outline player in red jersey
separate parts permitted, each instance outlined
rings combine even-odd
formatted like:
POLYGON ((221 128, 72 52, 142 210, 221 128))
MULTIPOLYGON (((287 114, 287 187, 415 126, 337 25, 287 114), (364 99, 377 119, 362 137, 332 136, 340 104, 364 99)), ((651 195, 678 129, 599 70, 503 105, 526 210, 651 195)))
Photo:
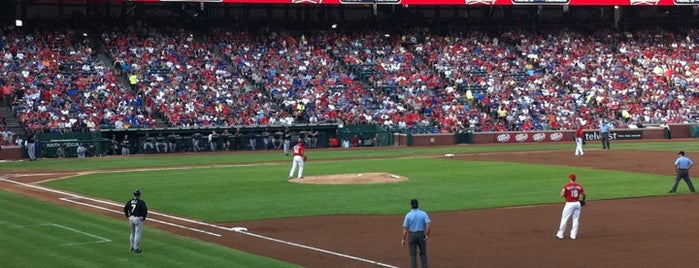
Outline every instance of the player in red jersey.
POLYGON ((586 194, 583 186, 576 182, 576 175, 571 173, 568 177, 570 181, 562 187, 561 196, 565 198, 566 202, 562 212, 560 225, 556 237, 559 239, 563 239, 567 224, 569 218, 572 216, 572 227, 570 231, 570 238, 576 240, 579 226, 579 220, 582 207, 586 198, 586 194))
POLYGON ((298 174, 297 179, 303 179, 304 162, 306 158, 305 155, 305 149, 303 143, 303 139, 299 137, 298 143, 292 147, 292 152, 293 156, 292 165, 291 169, 289 173, 288 179, 292 179, 297 167, 298 167, 298 174))

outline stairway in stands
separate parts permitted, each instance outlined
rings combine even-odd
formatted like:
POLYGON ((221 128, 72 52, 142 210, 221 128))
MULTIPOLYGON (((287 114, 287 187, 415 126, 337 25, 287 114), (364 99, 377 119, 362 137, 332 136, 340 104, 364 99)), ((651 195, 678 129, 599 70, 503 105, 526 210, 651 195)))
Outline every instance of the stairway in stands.
POLYGON ((25 133, 23 129, 16 118, 12 113, 12 111, 11 107, 1 106, 0 107, 0 114, 4 117, 7 124, 7 129, 11 131, 17 136, 24 137, 25 133))
MULTIPOLYGON (((102 62, 106 66, 111 69, 115 74, 116 72, 113 60, 111 60, 109 56, 105 54, 104 50, 100 48, 100 53, 97 54, 96 59, 102 62)), ((117 76, 120 84, 126 88, 131 88, 126 74, 122 74, 117 76)), ((156 121, 156 125, 159 127, 167 127, 167 124, 160 115, 156 113, 152 116, 156 121)))

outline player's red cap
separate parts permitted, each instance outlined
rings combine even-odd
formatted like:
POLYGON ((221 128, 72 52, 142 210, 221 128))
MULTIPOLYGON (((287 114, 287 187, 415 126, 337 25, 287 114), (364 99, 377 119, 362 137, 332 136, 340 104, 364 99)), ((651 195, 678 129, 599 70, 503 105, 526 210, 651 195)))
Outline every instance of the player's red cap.
POLYGON ((568 178, 573 181, 577 180, 576 179, 576 175, 574 173, 570 173, 572 174, 569 174, 568 178))

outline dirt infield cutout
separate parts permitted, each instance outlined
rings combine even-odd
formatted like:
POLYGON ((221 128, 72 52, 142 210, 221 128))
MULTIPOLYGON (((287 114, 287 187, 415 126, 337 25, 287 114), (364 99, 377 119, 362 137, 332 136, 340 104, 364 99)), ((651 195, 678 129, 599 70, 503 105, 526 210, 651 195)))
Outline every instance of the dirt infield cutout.
POLYGON ((300 179, 295 178, 288 181, 295 183, 308 184, 368 184, 391 183, 403 182, 408 180, 408 178, 403 176, 387 173, 357 173, 355 174, 341 174, 318 176, 311 176, 300 179))

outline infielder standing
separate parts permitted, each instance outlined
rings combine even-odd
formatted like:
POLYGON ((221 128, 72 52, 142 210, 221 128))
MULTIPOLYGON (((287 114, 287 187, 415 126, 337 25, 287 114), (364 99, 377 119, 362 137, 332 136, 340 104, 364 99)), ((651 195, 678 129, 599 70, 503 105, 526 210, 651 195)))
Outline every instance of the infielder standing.
POLYGON ((586 198, 586 194, 582 185, 576 182, 576 175, 571 173, 568 177, 570 181, 562 187, 561 196, 565 198, 566 202, 562 212, 561 219, 558 231, 556 235, 557 239, 563 239, 567 224, 569 218, 572 216, 572 227, 570 231, 570 239, 576 239, 577 237, 581 208, 584 204, 586 198))
POLYGON ((148 210, 145 201, 140 199, 141 193, 140 189, 136 189, 133 194, 134 198, 126 202, 124 209, 125 216, 129 219, 131 230, 130 236, 130 240, 131 252, 137 254, 141 253, 143 251, 139 248, 143 227, 143 223, 146 219, 147 214, 148 210))
POLYGON ((304 162, 306 158, 305 155, 305 149, 303 143, 303 139, 299 138, 298 143, 291 149, 293 156, 292 165, 291 169, 289 173, 288 179, 292 179, 297 167, 298 167, 298 174, 297 179, 303 179, 304 162))
POLYGON ((668 193, 675 193, 679 184, 680 180, 685 180, 691 192, 695 192, 695 189, 691 180, 689 176, 689 170, 693 165, 693 161, 686 156, 684 151, 677 152, 679 156, 674 163, 676 171, 676 176, 675 181, 672 188, 668 193))
POLYGON ((583 149, 583 145, 584 135, 581 126, 578 126, 575 133, 575 141, 576 143, 575 156, 583 156, 584 154, 583 149))

